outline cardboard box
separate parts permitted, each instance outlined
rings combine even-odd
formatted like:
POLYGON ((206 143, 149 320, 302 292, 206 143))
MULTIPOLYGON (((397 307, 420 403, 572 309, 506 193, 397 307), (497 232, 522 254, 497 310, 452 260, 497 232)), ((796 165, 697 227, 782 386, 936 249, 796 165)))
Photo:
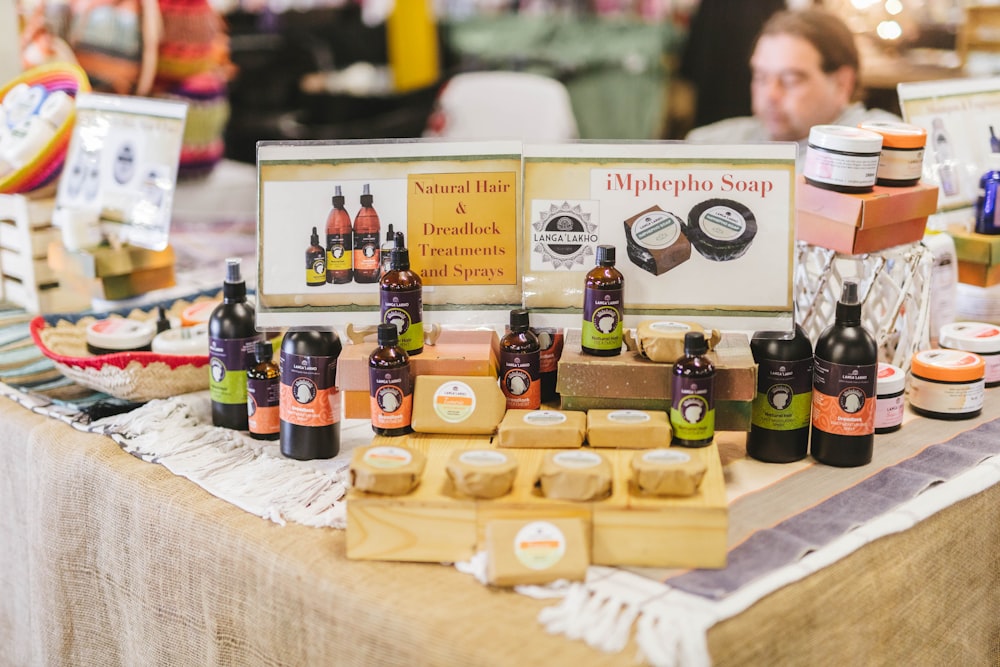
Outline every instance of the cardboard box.
MULTIPOLYGON (((461 330, 457 329, 442 329, 434 345, 425 345, 420 354, 410 356, 411 375, 415 377, 419 375, 497 376, 499 340, 497 332, 492 329, 461 330)), ((345 345, 338 361, 338 371, 337 386, 342 391, 358 391, 369 392, 368 359, 376 344, 373 339, 370 343, 345 345)))
POLYGON ((899 188, 875 186, 869 194, 846 194, 813 186, 800 179, 796 193, 796 237, 800 241, 850 254, 868 253, 922 240, 928 216, 937 210, 938 186, 921 183, 911 187, 899 188))
POLYGON ((958 262, 958 279, 961 283, 983 287, 987 287, 1000 284, 1000 264, 989 265, 960 260, 958 262))
POLYGON ((102 247, 87 251, 69 251, 60 243, 53 243, 49 245, 48 263, 60 276, 62 283, 83 294, 100 299, 115 300, 129 298, 157 289, 170 287, 176 284, 174 251, 170 246, 161 251, 129 246, 120 248, 102 247))
POLYGON ((1000 235, 985 235, 953 228, 949 228, 948 232, 954 240, 957 258, 962 262, 992 266, 1000 265, 1000 235))

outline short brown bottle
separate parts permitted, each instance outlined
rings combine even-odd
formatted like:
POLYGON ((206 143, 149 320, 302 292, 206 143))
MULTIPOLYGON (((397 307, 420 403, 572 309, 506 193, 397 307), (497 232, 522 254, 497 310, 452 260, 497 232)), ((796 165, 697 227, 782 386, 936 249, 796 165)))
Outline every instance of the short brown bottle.
POLYGON ((320 245, 316 226, 312 228, 310 240, 310 245, 307 249, 305 255, 306 282, 307 286, 318 286, 325 285, 327 281, 326 256, 326 250, 320 245))
POLYGON ((539 409, 541 401, 540 359, 540 347, 538 339, 529 327, 529 312, 523 309, 510 310, 509 331, 501 338, 500 349, 499 370, 501 390, 506 398, 506 409, 539 409))
POLYGON ((396 325, 399 337, 399 344, 410 356, 420 354, 423 350, 424 338, 422 296, 422 281, 419 275, 410 269, 409 254, 405 245, 403 233, 396 231, 394 241, 394 247, 391 254, 391 269, 380 278, 380 318, 382 322, 396 325))
POLYGON ((709 445, 714 440, 715 422, 715 405, 714 400, 715 366, 706 356, 708 345, 702 332, 686 332, 684 340, 684 352, 682 357, 675 362, 672 371, 670 421, 673 432, 673 444, 690 447, 701 447, 709 445))
POLYGON ((409 356, 398 344, 398 331, 394 325, 382 323, 377 326, 377 339, 378 345, 369 357, 370 408, 373 431, 378 435, 389 436, 400 436, 411 432, 412 400, 413 383, 410 371, 409 356))
POLYGON ((596 266, 587 273, 585 279, 582 330, 582 352, 597 356, 614 356, 620 354, 623 340, 623 326, 624 278, 622 273, 615 268, 615 245, 598 245, 596 252, 596 266))
POLYGON ((277 440, 279 436, 280 417, 279 412, 280 386, 280 375, 278 366, 273 360, 273 346, 271 341, 263 340, 256 343, 254 347, 254 361, 247 371, 247 390, 248 426, 251 437, 263 440, 277 440))

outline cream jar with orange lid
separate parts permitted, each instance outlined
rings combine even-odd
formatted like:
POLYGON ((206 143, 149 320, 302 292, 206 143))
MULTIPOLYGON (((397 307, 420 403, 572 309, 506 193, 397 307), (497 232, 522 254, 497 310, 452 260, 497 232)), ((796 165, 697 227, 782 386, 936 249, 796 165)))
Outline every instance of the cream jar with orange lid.
POLYGON ((931 349, 916 353, 912 358, 910 372, 909 398, 910 406, 917 414, 935 419, 956 420, 974 418, 981 413, 985 395, 985 363, 982 357, 972 352, 947 349, 931 349))
POLYGON ((916 185, 921 178, 927 133, 924 128, 906 123, 891 121, 869 121, 858 124, 859 128, 877 133, 882 136, 882 146, 878 164, 876 183, 883 186, 894 187, 906 187, 916 185))

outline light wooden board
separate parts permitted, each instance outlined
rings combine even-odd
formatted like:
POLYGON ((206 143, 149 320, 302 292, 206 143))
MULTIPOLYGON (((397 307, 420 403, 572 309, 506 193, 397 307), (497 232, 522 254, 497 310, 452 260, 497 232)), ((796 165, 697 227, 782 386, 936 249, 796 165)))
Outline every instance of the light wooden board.
POLYGON ((494 500, 477 500, 457 492, 444 470, 447 461, 454 449, 489 449, 495 446, 490 436, 456 436, 413 434, 395 438, 374 437, 373 444, 404 446, 423 452, 428 458, 420 485, 408 495, 392 497, 351 490, 348 495, 347 557, 354 559, 441 562, 466 560, 485 547, 486 525, 496 519, 543 520, 547 518, 582 518, 588 531, 592 563, 607 565, 720 568, 725 566, 728 515, 723 474, 717 444, 702 448, 684 448, 685 452, 705 462, 707 471, 697 494, 689 497, 648 497, 635 494, 630 487, 630 461, 639 449, 596 449, 614 465, 613 494, 600 501, 576 502, 545 498, 535 486, 537 471, 548 449, 503 449, 518 459, 519 467, 511 493, 494 500))

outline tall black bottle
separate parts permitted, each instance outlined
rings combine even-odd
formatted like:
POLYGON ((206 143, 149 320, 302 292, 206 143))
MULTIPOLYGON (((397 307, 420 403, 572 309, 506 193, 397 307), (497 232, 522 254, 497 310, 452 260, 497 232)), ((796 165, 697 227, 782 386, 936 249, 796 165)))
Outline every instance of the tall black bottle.
POLYGON ((861 466, 870 462, 873 454, 878 349, 874 337, 862 325, 858 286, 854 281, 845 281, 836 309, 835 321, 819 337, 815 346, 813 379, 811 453, 816 460, 825 464, 843 467, 861 466))
POLYGON ((342 343, 334 330, 294 329, 287 332, 282 340, 280 356, 280 375, 279 436, 281 453, 287 457, 299 460, 332 458, 340 452, 340 397, 335 383, 338 358, 342 350, 342 343))
POLYGON ((214 309, 208 321, 209 345, 209 384, 213 425, 239 430, 248 430, 247 395, 247 371, 252 361, 255 342, 264 338, 255 328, 255 311, 253 306, 247 302, 245 282, 241 274, 241 259, 228 257, 226 277, 223 286, 223 302, 214 309))
POLYGON ((752 407, 751 427, 747 440, 747 455, 764 462, 785 463, 800 460, 808 454, 813 373, 813 350, 811 342, 799 325, 792 331, 761 331, 753 334, 750 345, 754 359, 758 366, 757 390, 752 407))

